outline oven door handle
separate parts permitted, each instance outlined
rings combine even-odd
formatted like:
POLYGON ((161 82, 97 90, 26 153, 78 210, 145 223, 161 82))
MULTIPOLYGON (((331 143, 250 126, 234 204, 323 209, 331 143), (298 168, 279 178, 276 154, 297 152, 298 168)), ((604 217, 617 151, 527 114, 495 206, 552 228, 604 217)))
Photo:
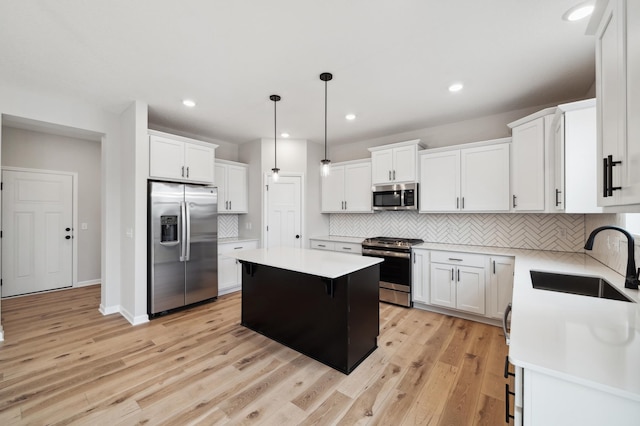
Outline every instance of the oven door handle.
POLYGON ((391 257, 407 259, 411 258, 411 252, 401 252, 382 250, 378 250, 363 248, 362 250, 362 254, 367 256, 382 257, 391 257))

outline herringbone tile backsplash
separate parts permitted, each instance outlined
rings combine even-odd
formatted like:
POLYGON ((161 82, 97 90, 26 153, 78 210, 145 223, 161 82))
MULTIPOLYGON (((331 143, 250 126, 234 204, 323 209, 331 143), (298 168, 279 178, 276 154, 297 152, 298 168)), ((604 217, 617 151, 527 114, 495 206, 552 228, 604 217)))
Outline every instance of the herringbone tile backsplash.
POLYGON ((581 252, 585 242, 585 224, 584 215, 554 214, 420 214, 416 212, 396 212, 390 211, 371 214, 331 214, 330 219, 330 235, 360 237, 384 236, 410 238, 421 238, 427 242, 548 250, 570 252, 581 252))
POLYGON ((218 238, 229 238, 238 237, 238 215, 233 214, 219 214, 218 217, 218 238))

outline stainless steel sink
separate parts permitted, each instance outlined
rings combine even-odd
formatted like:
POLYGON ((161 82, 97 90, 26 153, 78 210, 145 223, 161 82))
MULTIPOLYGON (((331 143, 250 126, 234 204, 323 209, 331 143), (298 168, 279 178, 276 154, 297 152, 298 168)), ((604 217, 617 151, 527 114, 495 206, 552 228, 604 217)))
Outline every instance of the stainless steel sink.
POLYGON ((553 291, 595 297, 622 301, 634 303, 635 302, 627 297, 606 280, 598 277, 583 276, 554 273, 530 270, 533 287, 537 289, 553 291))

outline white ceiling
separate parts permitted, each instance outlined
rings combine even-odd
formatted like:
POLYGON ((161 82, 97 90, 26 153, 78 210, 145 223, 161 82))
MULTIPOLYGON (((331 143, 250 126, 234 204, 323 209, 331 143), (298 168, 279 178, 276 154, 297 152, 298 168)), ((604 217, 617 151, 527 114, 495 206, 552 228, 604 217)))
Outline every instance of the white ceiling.
POLYGON ((595 81, 594 37, 584 35, 588 20, 571 23, 560 19, 565 11, 582 0, 130 0, 0 0, 0 78, 9 83, 55 94, 79 97, 116 112, 135 99, 149 103, 149 122, 182 132, 239 143, 273 135, 273 104, 268 95, 278 94, 278 133, 287 131, 291 137, 321 142, 324 138, 324 84, 318 77, 323 71, 335 74, 328 84, 328 144, 343 143, 393 134, 517 109, 583 98, 595 81), (464 81, 464 91, 454 94, 446 89, 453 81, 464 81), (180 104, 183 98, 192 98, 199 104, 191 110, 180 104), (354 112, 359 118, 349 123, 343 116, 354 112))

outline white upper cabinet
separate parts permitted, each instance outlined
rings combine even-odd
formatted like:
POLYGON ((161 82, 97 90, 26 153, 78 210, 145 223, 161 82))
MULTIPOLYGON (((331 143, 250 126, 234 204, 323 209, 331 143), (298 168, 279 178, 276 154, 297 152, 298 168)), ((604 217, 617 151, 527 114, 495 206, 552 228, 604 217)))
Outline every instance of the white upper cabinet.
POLYGON ((496 212, 509 210, 509 138, 499 140, 470 144, 465 149, 449 149, 426 150, 420 152, 420 175, 419 198, 420 212, 496 212))
POLYGON ((544 212, 546 208, 545 199, 546 186, 545 173, 549 173, 546 155, 550 145, 550 130, 555 108, 552 108, 509 124, 512 129, 512 152, 511 173, 512 207, 513 211, 544 212))
POLYGON ((598 171, 599 193, 598 202, 600 206, 624 206, 640 204, 640 133, 640 89, 640 3, 636 0, 610 0, 602 14, 593 17, 589 25, 591 31, 595 28, 596 42, 596 77, 598 160, 598 171))
POLYGON ((216 145, 174 135, 149 130, 149 177, 179 181, 205 183, 210 184, 214 182, 214 165, 216 145))
POLYGON ((560 212, 580 214, 589 213, 602 213, 602 208, 597 205, 598 193, 603 189, 598 184, 596 166, 598 162, 597 151, 597 139, 595 99, 559 105, 553 124, 554 167, 553 180, 554 185, 550 195, 551 207, 560 212))
POLYGON ((372 172, 371 179, 373 185, 382 184, 408 182, 416 182, 418 175, 417 169, 418 149, 421 145, 419 144, 420 140, 412 140, 393 144, 370 148, 372 164, 372 172))
POLYGON ((215 164, 215 184, 218 188, 218 213, 240 214, 248 212, 248 166, 245 164, 221 160, 217 160, 215 164))
POLYGON ((332 164, 330 174, 322 179, 322 212, 327 213, 343 213, 372 212, 371 169, 371 160, 358 160, 352 162, 336 163, 332 164))

